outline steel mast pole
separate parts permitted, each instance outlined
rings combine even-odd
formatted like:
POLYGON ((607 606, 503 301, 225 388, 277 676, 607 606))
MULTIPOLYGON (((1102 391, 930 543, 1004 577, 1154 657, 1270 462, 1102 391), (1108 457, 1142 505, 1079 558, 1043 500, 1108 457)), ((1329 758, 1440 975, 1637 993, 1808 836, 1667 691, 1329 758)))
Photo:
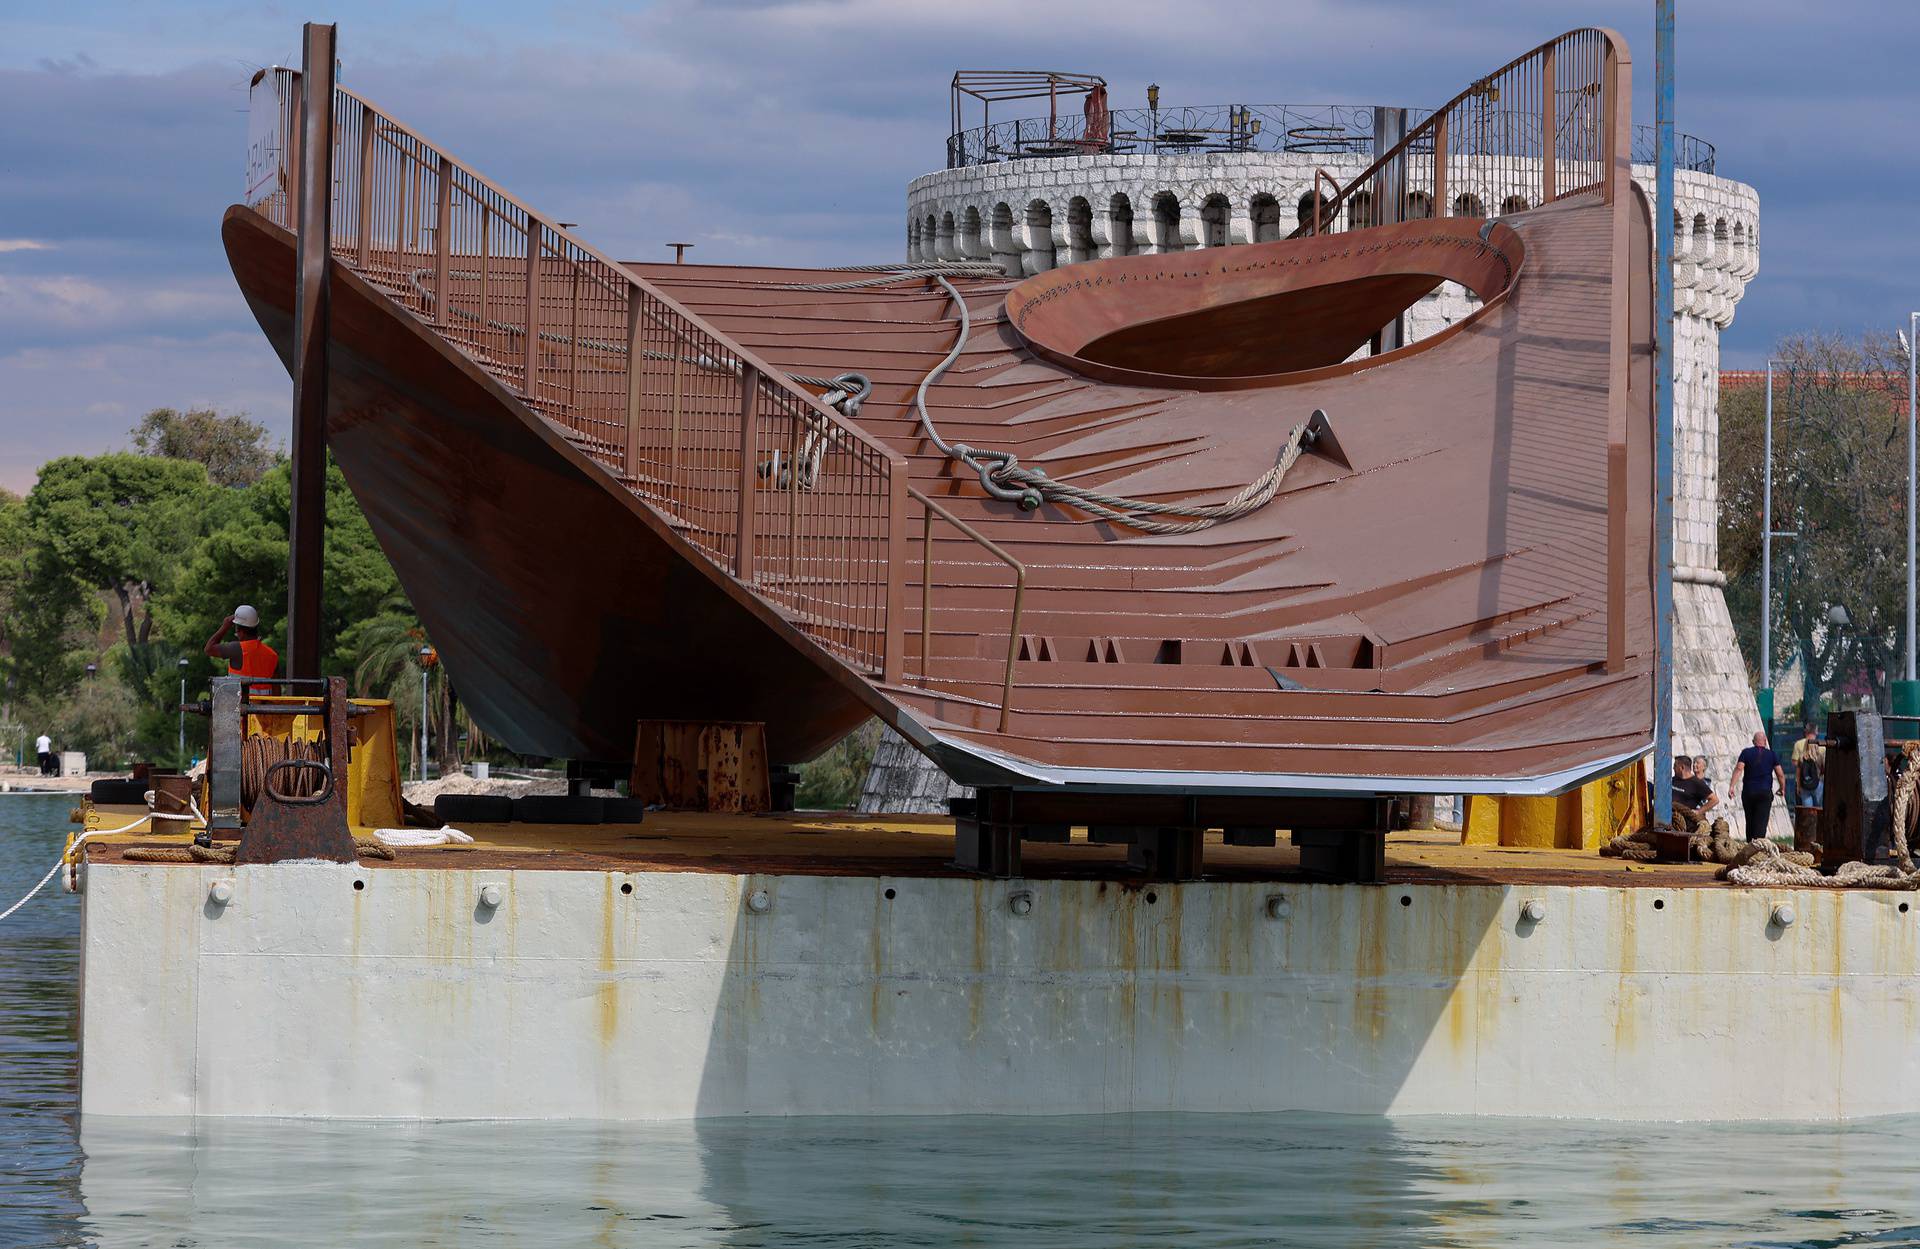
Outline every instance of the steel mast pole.
POLYGON ((1765 431, 1764 439, 1765 455, 1763 512, 1762 609, 1760 652, 1762 698, 1766 708, 1766 720, 1772 720, 1771 641, 1771 549, 1774 533, 1772 520, 1774 363, 1769 359, 1766 366, 1765 431))
POLYGON ((295 678, 319 677, 326 478, 326 430, 329 370, 332 171, 336 26, 307 22, 303 30, 296 251, 291 469, 287 622, 288 675, 295 678))
POLYGON ((1655 483, 1655 559, 1654 812, 1656 821, 1671 825, 1674 747, 1673 648, 1673 288, 1675 191, 1674 187, 1675 0, 1656 0, 1656 123, 1658 138, 1655 229, 1657 243, 1655 333, 1656 394, 1655 483))
POLYGON ((1920 416, 1916 403, 1916 354, 1920 354, 1920 343, 1916 343, 1916 335, 1920 335, 1920 311, 1910 314, 1907 350, 1909 369, 1909 423, 1907 433, 1907 518, 1905 652, 1905 678, 1909 683, 1916 680, 1915 634, 1916 592, 1915 576, 1916 554, 1916 421, 1920 416))

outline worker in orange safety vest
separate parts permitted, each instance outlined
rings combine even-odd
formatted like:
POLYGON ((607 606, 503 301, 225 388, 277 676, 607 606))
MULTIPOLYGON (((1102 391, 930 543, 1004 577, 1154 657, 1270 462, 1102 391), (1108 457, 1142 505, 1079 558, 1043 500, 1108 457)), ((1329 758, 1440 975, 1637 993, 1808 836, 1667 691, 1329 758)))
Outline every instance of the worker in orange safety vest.
MULTIPOLYGON (((225 619, 219 629, 205 644, 204 654, 210 658, 227 660, 230 675, 272 679, 277 673, 279 654, 260 638, 259 615, 254 607, 242 604, 225 619), (225 640, 230 631, 236 636, 234 641, 225 640)), ((251 693, 272 693, 272 686, 250 686, 251 693)))

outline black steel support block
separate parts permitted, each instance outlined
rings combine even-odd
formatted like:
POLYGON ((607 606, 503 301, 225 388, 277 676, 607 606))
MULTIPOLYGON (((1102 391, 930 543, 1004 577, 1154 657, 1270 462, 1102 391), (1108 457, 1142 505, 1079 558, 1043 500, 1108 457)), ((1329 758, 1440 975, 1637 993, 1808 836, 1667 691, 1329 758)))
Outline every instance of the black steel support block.
POLYGON ((1384 830, 1293 830, 1293 843, 1299 848, 1301 868, 1308 876, 1340 883, 1379 883, 1384 880, 1386 834, 1384 830))
POLYGON ((796 808, 796 797, 799 780, 798 768, 790 765, 772 765, 769 770, 770 808, 776 812, 793 812, 796 808))
POLYGON ((1196 828, 1172 828, 1164 827, 1150 830, 1130 845, 1128 857, 1129 865, 1159 880, 1176 881, 1199 879, 1202 870, 1203 848, 1203 830, 1196 828))
POLYGON ((955 818, 955 865, 961 869, 996 878, 1012 878, 1021 873, 1020 828, 1012 819, 1013 792, 1003 788, 978 789, 973 799, 952 799, 948 805, 955 818))
POLYGON ((1223 829, 1223 844, 1231 846, 1258 847, 1274 847, 1277 843, 1277 830, 1270 826, 1229 826, 1223 829))
POLYGON ((1150 825, 1118 824, 1089 824, 1088 829, 1088 840, 1090 844, 1130 845, 1152 836, 1157 827, 1150 825))
POLYGON ((995 878, 1011 878, 1021 873, 1020 839, 1012 826, 990 822, 974 817, 956 819, 954 864, 959 868, 995 878))
POLYGON ((1819 814, 1819 834, 1824 866, 1831 870, 1852 859, 1873 863, 1883 851, 1887 823, 1884 811, 1889 794, 1882 717, 1870 711, 1835 712, 1828 714, 1824 803, 1819 814))
POLYGON ((1030 823, 1017 826, 1021 840, 1041 843, 1065 844, 1071 841, 1071 825, 1064 823, 1030 823))

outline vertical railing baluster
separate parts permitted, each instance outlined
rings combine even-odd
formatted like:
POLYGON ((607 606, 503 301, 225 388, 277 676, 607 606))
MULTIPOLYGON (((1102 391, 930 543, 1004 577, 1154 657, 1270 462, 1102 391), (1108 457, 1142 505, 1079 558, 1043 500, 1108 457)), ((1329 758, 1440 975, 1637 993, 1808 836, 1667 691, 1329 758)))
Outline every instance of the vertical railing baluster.
POLYGON ((686 346, 677 333, 669 336, 669 347, 672 353, 669 463, 671 480, 677 483, 679 479, 683 404, 683 370, 686 346))
POLYGON ((905 636, 902 608, 904 596, 906 549, 907 501, 906 489, 908 473, 906 460, 890 457, 884 462, 886 488, 885 585, 880 644, 882 648, 880 665, 883 682, 898 686, 903 681, 905 636))
POLYGON ((580 289, 580 271, 578 263, 570 264, 570 296, 568 400, 569 409, 575 413, 576 425, 578 424, 578 382, 581 298, 580 289))
POLYGON ((453 188, 452 166, 448 158, 442 154, 438 161, 438 199, 434 232, 434 322, 443 328, 451 327, 451 317, 447 310, 449 297, 451 242, 451 204, 453 188))
POLYGON ((638 466, 641 448, 642 403, 644 396, 642 291, 629 283, 627 287, 627 370, 625 404, 625 429, 623 471, 630 482, 637 483, 639 477, 638 466))
POLYGON ((930 503, 923 507, 920 622, 921 628, 920 674, 923 687, 930 685, 931 558, 931 537, 933 521, 933 511, 930 503))
POLYGON ((755 492, 754 485, 757 399, 761 375, 756 367, 743 363, 740 378, 741 386, 738 491, 738 500, 734 575, 751 586, 753 577, 755 492))
POLYGON ((525 381, 524 392, 531 403, 538 403, 539 337, 539 304, 543 242, 541 223, 530 215, 525 215, 526 251, 524 330, 524 359, 525 381))
POLYGON ((360 111, 359 162, 356 221, 358 265, 363 271, 369 263, 371 254, 373 159, 374 155, 373 142, 376 124, 376 115, 371 107, 363 105, 360 111))
POLYGON ((1556 69, 1556 51, 1554 45, 1549 44, 1542 53, 1541 72, 1541 87, 1542 165, 1540 203, 1548 203, 1557 197, 1556 138, 1557 94, 1555 83, 1556 69))

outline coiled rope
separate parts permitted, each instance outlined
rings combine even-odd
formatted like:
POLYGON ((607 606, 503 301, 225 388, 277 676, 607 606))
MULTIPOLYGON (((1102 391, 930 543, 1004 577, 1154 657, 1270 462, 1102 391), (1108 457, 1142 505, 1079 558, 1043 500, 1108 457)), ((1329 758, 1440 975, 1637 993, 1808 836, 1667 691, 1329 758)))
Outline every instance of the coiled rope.
MULTIPOLYGON (((247 736, 243 743, 241 758, 242 805, 250 808, 256 805, 266 788, 269 771, 278 764, 290 762, 305 765, 326 764, 328 746, 320 739, 281 738, 263 734, 247 736)), ((275 775, 273 792, 277 797, 298 799, 311 797, 320 793, 326 776, 317 766, 299 766, 283 769, 275 775)))
POLYGON ((1895 783, 1891 816, 1891 833, 1893 840, 1893 855, 1896 862, 1904 872, 1911 873, 1916 870, 1910 853, 1908 827, 1910 813, 1917 789, 1920 785, 1920 743, 1910 742, 1903 746, 1902 768, 1895 783))
MULTIPOLYGON (((235 863, 237 847, 230 845, 206 846, 191 844, 184 846, 131 846, 123 852, 123 857, 131 861, 229 865, 235 863)), ((356 852, 360 857, 394 861, 398 857, 392 848, 373 838, 354 838, 356 852)))
POLYGON ((1833 875, 1824 874, 1810 864, 1797 863, 1795 852, 1783 852, 1769 840, 1751 844, 1764 849, 1747 863, 1722 869, 1720 877, 1733 884, 1753 886, 1788 885, 1802 887, 1831 888, 1864 887, 1899 890, 1920 890, 1920 875, 1902 871, 1896 864, 1873 864, 1857 861, 1842 863, 1833 875))
POLYGON ((1841 864, 1831 877, 1778 853, 1723 871, 1724 880, 1743 885, 1789 885, 1832 888, 1861 887, 1901 890, 1920 890, 1920 872, 1916 872, 1909 845, 1908 817, 1920 786, 1920 742, 1903 745, 1901 766, 1894 782, 1891 805, 1892 863, 1876 864, 1854 861, 1841 864))
MULTIPOLYGON (((1868 888, 1909 891, 1920 890, 1920 873, 1912 859, 1907 819, 1920 790, 1920 742, 1903 745, 1902 760, 1891 794, 1892 863, 1872 864, 1856 860, 1841 864, 1831 875, 1820 871, 1814 854, 1798 850, 1786 850, 1764 838, 1743 843, 1732 841, 1725 818, 1714 821, 1710 830, 1696 829, 1689 841, 1690 858, 1723 864, 1715 877, 1736 885, 1826 888, 1868 888)), ((1654 862, 1653 828, 1614 838, 1600 849, 1601 855, 1645 862, 1654 862)))
POLYGON ((928 411, 925 400, 930 387, 958 359, 971 334, 971 314, 963 296, 944 276, 937 273, 931 276, 946 293, 957 314, 958 330, 949 351, 920 382, 913 402, 922 427, 941 452, 974 471, 989 496, 1015 503, 1028 512, 1047 502, 1065 502, 1098 517, 1150 534, 1179 534, 1193 532, 1252 513, 1270 502, 1309 439, 1307 422, 1293 427, 1273 467, 1230 499, 1217 504, 1165 503, 1138 499, 1080 487, 1052 479, 1043 470, 1021 466, 1012 452, 949 443, 941 436, 928 411))

